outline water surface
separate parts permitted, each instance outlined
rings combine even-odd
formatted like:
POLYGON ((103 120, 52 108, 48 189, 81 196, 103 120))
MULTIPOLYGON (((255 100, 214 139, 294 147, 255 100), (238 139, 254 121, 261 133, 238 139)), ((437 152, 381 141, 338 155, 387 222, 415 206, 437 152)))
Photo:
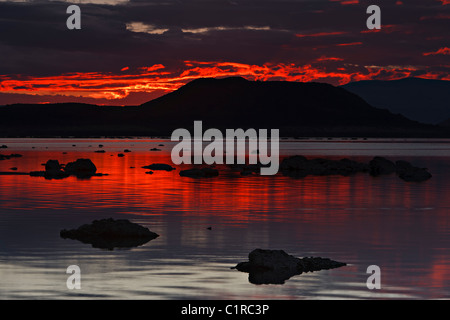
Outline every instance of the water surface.
POLYGON ((368 162, 374 155, 385 156, 392 160, 405 159, 418 166, 429 168, 434 177, 423 183, 406 183, 394 175, 375 178, 363 173, 348 177, 332 176, 295 179, 280 175, 243 177, 225 166, 220 167, 221 176, 209 179, 193 179, 179 176, 178 171, 191 166, 181 166, 171 172, 156 171, 151 176, 141 167, 153 163, 171 163, 170 152, 174 143, 166 140, 148 139, 4 139, 0 142, 9 148, 0 150, 1 154, 20 153, 23 157, 0 161, 0 171, 7 171, 16 166, 20 172, 43 170, 41 164, 52 158, 65 163, 81 158, 90 158, 101 172, 110 175, 88 179, 70 178, 55 180, 26 176, 0 176, 0 299, 71 299, 75 298, 118 299, 373 299, 437 299, 450 297, 450 227, 448 215, 450 204, 450 140, 387 140, 383 139, 355 140, 281 140, 281 156, 299 154, 310 157, 347 158, 368 162), (248 275, 229 268, 247 259, 247 254, 255 248, 282 249, 295 256, 321 256, 348 263, 346 267, 295 276, 281 285, 253 285, 248 280, 248 275), (125 218, 143 225, 161 236, 137 248, 108 251, 95 248, 77 241, 59 238, 59 231, 106 217, 125 218), (82 290, 68 290, 66 268, 74 264, 80 266, 82 275, 82 290), (367 290, 367 266, 376 264, 381 268, 381 290, 367 290), (123 157, 116 156, 125 149, 132 150, 123 157), (105 153, 94 153, 102 143, 105 153), (163 150, 154 152, 148 150, 155 147, 163 150))

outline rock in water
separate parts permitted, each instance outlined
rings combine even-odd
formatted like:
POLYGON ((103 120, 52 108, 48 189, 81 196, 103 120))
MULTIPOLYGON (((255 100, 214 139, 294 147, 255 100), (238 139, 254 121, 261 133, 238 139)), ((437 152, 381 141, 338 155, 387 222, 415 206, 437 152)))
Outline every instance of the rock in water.
POLYGON ((333 160, 320 158, 312 159, 308 159, 303 156, 297 155, 298 156, 293 156, 283 159, 280 165, 280 169, 283 175, 297 178, 301 178, 310 175, 318 175, 322 176, 329 175, 340 175, 347 176, 361 172, 367 172, 369 169, 367 164, 354 161, 346 158, 338 160, 333 160))
POLYGON ((60 179, 65 178, 69 176, 69 174, 68 174, 62 170, 62 167, 58 160, 48 160, 45 165, 45 170, 44 177, 47 179, 60 179))
POLYGON ((410 182, 422 182, 427 180, 431 178, 433 176, 426 170, 428 169, 416 167, 412 165, 408 162, 407 161, 399 160, 400 161, 396 161, 396 172, 399 177, 400 178, 405 181, 410 182))
POLYGON ((84 243, 88 243, 97 248, 102 248, 112 250, 115 248, 127 248, 140 246, 158 237, 159 235, 140 225, 130 222, 129 220, 123 219, 116 220, 109 218, 110 219, 94 220, 92 224, 86 224, 81 226, 77 229, 67 230, 65 229, 60 232, 60 236, 65 239, 68 238, 78 240, 84 243))
POLYGON ((0 154, 0 160, 7 160, 13 158, 18 158, 23 156, 20 154, 12 154, 8 155, 0 154))
POLYGON ((141 167, 143 168, 152 170, 156 170, 171 171, 177 169, 167 164, 159 163, 155 163, 150 165, 141 167))
POLYGON ((292 276, 308 272, 331 269, 341 267, 347 265, 345 263, 334 261, 327 258, 315 257, 296 258, 282 250, 272 250, 254 249, 249 255, 249 261, 239 263, 231 269, 236 269, 240 271, 249 273, 249 282, 256 284, 282 284, 292 276))
POLYGON ((391 161, 383 157, 374 157, 369 163, 369 170, 370 175, 374 176, 387 175, 396 172, 396 165, 391 161))
POLYGON ((204 168, 194 168, 180 171, 179 175, 181 176, 194 178, 213 177, 219 176, 219 171, 216 169, 206 167, 204 168))
POLYGON ((64 169, 66 173, 70 175, 74 175, 80 178, 86 178, 94 176, 96 173, 97 169, 93 162, 89 159, 78 159, 74 162, 71 162, 66 165, 64 169))

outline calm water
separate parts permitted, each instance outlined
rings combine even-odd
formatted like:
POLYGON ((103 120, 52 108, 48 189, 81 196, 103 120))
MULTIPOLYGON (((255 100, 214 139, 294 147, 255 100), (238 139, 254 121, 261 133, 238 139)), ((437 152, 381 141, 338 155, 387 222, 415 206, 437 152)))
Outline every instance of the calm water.
POLYGON ((332 176, 295 179, 279 175, 266 177, 243 177, 225 167, 219 177, 210 179, 192 179, 179 176, 180 167, 171 172, 156 171, 150 176, 140 167, 154 163, 170 163, 171 141, 144 139, 1 139, 0 145, 5 144, 10 148, 0 150, 1 154, 20 153, 24 157, 0 161, 0 171, 8 171, 13 166, 24 172, 43 170, 41 164, 52 158, 64 163, 81 158, 91 158, 100 172, 110 175, 83 180, 72 177, 62 180, 47 180, 43 178, 26 176, 0 176, 0 299, 53 299, 57 298, 140 299, 425 299, 450 298, 450 196, 450 141, 386 141, 382 140, 336 141, 281 141, 281 156, 299 154, 311 157, 348 158, 367 161, 376 155, 385 156, 392 160, 405 159, 416 165, 429 168, 434 178, 424 183, 406 183, 394 175, 375 178, 363 173, 350 177, 332 176), (253 285, 248 280, 248 275, 229 268, 247 259, 247 254, 255 248, 282 249, 295 256, 321 256, 348 263, 347 267, 294 276, 283 285, 253 285), (59 231, 106 217, 126 218, 149 228, 161 236, 140 247, 124 250, 101 250, 74 240, 59 238, 59 231), (66 268, 75 264, 81 267, 82 290, 68 290, 66 268), (381 269, 381 290, 367 290, 368 265, 378 265, 381 269), (133 151, 121 158, 116 155, 125 149, 133 151), (107 153, 94 153, 102 143, 107 153), (154 147, 162 148, 160 152, 148 151, 154 147))

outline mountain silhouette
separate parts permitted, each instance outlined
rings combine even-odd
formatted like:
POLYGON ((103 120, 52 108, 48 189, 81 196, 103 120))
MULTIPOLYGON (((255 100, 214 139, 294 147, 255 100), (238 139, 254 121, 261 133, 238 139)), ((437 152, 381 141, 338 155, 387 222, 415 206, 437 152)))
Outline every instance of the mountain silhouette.
POLYGON ((450 118, 448 119, 443 121, 438 124, 441 126, 446 127, 450 127, 450 118))
POLYGON ((386 110, 373 107, 357 95, 342 88, 322 83, 307 83, 276 81, 250 81, 237 77, 219 79, 205 78, 194 80, 173 92, 139 106, 123 107, 100 106, 83 104, 14 105, 0 107, 0 135, 7 136, 111 136, 130 135, 157 136, 170 135, 175 128, 191 129, 195 120, 202 120, 204 129, 211 128, 225 129, 230 128, 280 129, 280 136, 366 136, 419 137, 448 135, 448 130, 441 127, 422 124, 386 110))
POLYGON ((400 113, 410 119, 425 123, 436 124, 450 118, 450 81, 415 78, 403 78, 405 79, 387 81, 375 80, 353 82, 342 86, 343 88, 360 96, 370 104, 375 107, 386 108, 394 113, 400 113))

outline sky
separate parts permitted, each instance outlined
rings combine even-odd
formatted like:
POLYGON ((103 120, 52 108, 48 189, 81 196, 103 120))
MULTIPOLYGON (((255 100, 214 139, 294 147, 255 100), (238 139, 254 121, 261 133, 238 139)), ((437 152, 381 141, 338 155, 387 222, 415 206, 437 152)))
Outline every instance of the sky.
POLYGON ((367 80, 390 80, 411 77, 450 80, 450 0, 228 0, 76 0, 68 1, 0 0, 0 104, 73 102, 92 103, 100 105, 138 105, 175 90, 195 78, 241 76, 250 80, 273 81, 313 81, 341 85, 354 81, 367 80), (77 4, 81 10, 81 30, 69 30, 66 25, 68 5, 77 4), (366 25, 368 5, 378 5, 381 10, 381 30, 369 30, 366 25))

